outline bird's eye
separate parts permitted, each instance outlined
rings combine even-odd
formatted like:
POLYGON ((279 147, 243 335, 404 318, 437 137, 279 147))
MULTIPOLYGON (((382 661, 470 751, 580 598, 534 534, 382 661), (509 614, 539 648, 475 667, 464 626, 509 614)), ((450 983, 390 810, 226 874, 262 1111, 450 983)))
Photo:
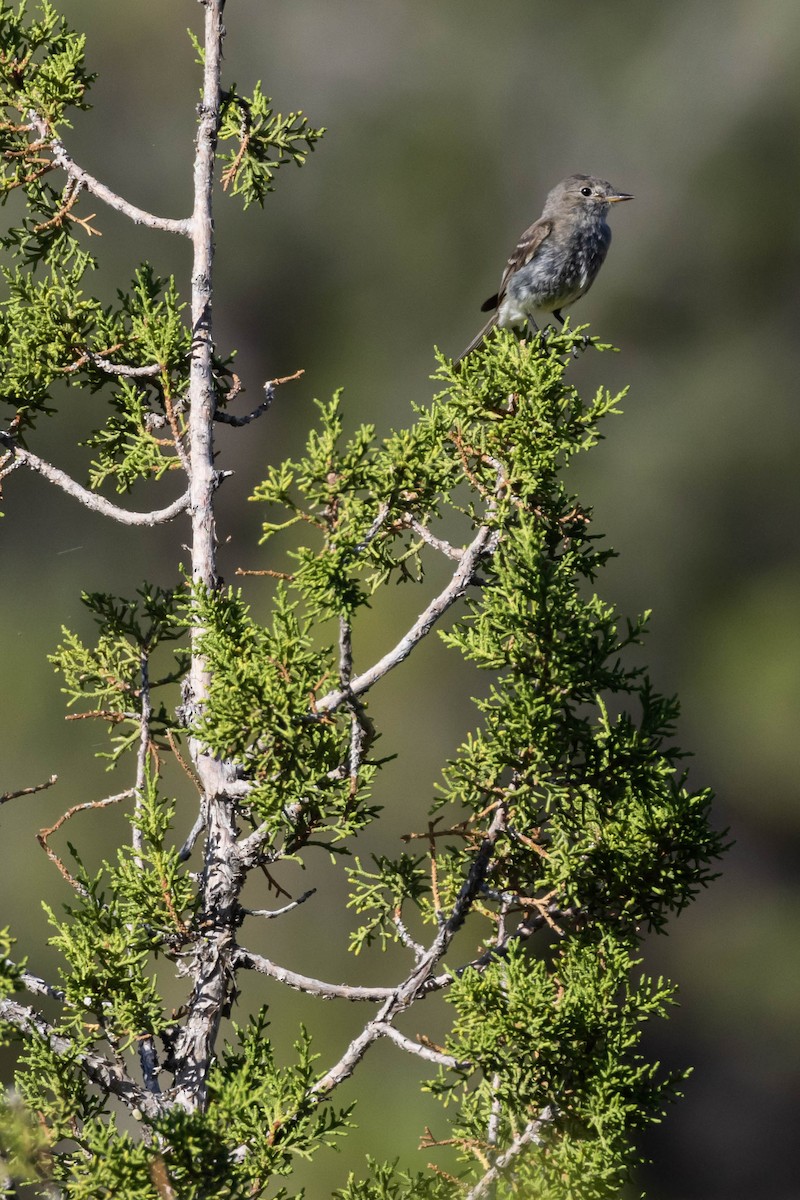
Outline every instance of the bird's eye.
POLYGON ((592 189, 588 186, 580 189, 581 193, 584 197, 589 197, 592 193, 592 189))

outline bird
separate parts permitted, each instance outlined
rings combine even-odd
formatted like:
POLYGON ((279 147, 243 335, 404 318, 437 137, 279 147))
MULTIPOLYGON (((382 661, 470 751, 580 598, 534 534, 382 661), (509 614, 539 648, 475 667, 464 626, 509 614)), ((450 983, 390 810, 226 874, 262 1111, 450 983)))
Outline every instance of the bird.
POLYGON ((593 176, 578 174, 565 178, 549 192, 541 216, 523 232, 504 269, 498 292, 485 301, 480 310, 492 314, 484 326, 454 362, 455 367, 482 343, 492 327, 529 326, 538 331, 534 316, 536 312, 551 313, 563 324, 562 310, 575 302, 589 290, 606 256, 612 237, 606 218, 610 205, 635 198, 630 194, 619 191, 608 182, 593 176))

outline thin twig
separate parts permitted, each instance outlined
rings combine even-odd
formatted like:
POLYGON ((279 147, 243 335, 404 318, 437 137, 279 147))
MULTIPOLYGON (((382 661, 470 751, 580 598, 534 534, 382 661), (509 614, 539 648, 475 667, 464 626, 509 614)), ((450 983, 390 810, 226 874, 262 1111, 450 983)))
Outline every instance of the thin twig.
POLYGON ((276 910, 242 908, 242 912, 249 916, 255 916, 270 919, 282 916, 293 910, 304 903, 316 893, 317 888, 315 887, 308 890, 288 904, 276 910))
POLYGON ((276 387, 280 385, 297 379, 305 373, 303 368, 290 375, 265 382, 264 387, 265 397, 264 401, 249 413, 243 416, 236 416, 218 408, 214 415, 214 420, 235 427, 243 427, 264 414, 269 410, 274 399, 276 387))
POLYGON ((81 186, 76 180, 70 178, 64 190, 62 205, 58 211, 50 218, 34 227, 34 232, 38 234, 49 228, 62 226, 68 218, 81 226, 89 236, 102 236, 101 231, 94 229, 90 223, 95 217, 96 213, 84 218, 74 215, 70 216, 71 211, 80 198, 81 186))
POLYGON ((189 456, 185 447, 185 433, 180 427, 178 420, 178 406, 174 406, 165 386, 163 396, 166 417, 169 425, 175 450, 187 477, 191 477, 191 466, 189 456))
POLYGON ((502 944, 492 945, 478 956, 454 970, 430 977, 423 988, 424 994, 448 988, 452 983, 454 978, 461 978, 468 970, 482 971, 493 962, 507 954, 509 946, 514 942, 523 942, 541 929, 554 923, 554 917, 561 922, 574 918, 578 910, 571 908, 561 909, 554 903, 547 907, 547 915, 537 910, 535 916, 526 916, 508 936, 502 944))
POLYGON ((152 1183, 162 1200, 178 1200, 178 1195, 171 1183, 169 1176, 165 1159, 162 1154, 156 1154, 149 1162, 148 1167, 152 1183))
POLYGON ((414 940, 402 919, 401 913, 398 908, 393 914, 392 920, 397 932, 398 937, 402 945, 412 951, 418 962, 425 954, 425 947, 414 940))
POLYGON ((374 539, 382 526, 385 522, 390 510, 388 504, 384 503, 380 505, 377 514, 362 540, 353 547, 352 553, 355 555, 361 554, 369 545, 374 539))
POLYGON ((53 774, 46 782, 13 791, 7 792, 0 794, 0 805, 22 796, 35 794, 52 786, 57 782, 58 776, 53 774))
MULTIPOLYGON (((350 781, 350 794, 353 799, 358 792, 359 772, 364 758, 376 736, 375 726, 355 697, 348 695, 345 703, 350 712, 350 740, 347 758, 346 768, 350 781)), ((353 669, 352 625, 348 618, 339 616, 339 681, 342 689, 348 693, 353 669)))
POLYGON ((177 741, 173 730, 167 728, 166 737, 169 745, 177 761, 184 772, 196 787, 201 797, 203 793, 202 785, 196 774, 190 765, 183 756, 178 748, 177 741))
POLYGON ((415 518, 406 515, 404 522, 409 527, 430 546, 451 559, 459 560, 463 554, 463 550, 438 537, 431 532, 429 528, 415 518))
POLYGON ((99 800, 80 803, 69 808, 52 826, 44 828, 36 835, 40 845, 66 881, 79 893, 83 894, 85 890, 65 866, 63 862, 48 844, 49 838, 66 822, 79 812, 94 809, 103 808, 130 798, 135 795, 135 789, 130 788, 120 793, 99 800))

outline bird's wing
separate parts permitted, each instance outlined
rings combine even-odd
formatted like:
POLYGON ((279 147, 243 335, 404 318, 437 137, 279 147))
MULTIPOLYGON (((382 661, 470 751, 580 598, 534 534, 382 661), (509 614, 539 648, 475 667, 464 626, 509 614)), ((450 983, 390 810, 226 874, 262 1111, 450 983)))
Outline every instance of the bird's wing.
POLYGON ((489 311, 498 307, 503 298, 508 280, 519 268, 530 262, 537 252, 541 244, 552 232, 552 221, 548 218, 540 218, 524 231, 506 265, 497 294, 489 298, 482 306, 481 311, 489 311))

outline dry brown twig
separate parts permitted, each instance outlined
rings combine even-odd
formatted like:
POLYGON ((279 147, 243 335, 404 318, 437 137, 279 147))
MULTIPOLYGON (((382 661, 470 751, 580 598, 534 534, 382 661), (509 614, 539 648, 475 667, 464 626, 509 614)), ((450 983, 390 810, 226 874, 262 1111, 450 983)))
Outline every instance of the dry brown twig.
POLYGON ((56 832, 69 820, 78 813, 84 811, 104 808, 109 806, 134 797, 136 793, 134 788, 129 788, 122 792, 96 801, 89 801, 74 805, 70 808, 51 826, 41 829, 36 836, 39 844, 70 886, 80 894, 84 893, 84 888, 70 872, 49 844, 49 838, 56 832))
POLYGON ((54 773, 46 782, 16 790, 7 792, 0 794, 0 805, 12 800, 27 795, 31 795, 47 789, 54 785, 59 777, 54 773))

